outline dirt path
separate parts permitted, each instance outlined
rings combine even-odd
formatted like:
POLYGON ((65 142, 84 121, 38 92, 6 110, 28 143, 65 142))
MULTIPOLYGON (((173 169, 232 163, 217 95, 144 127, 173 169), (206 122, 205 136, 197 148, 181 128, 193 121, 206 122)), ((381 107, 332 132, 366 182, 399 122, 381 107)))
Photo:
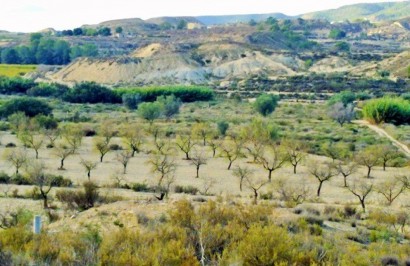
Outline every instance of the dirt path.
POLYGON ((377 133, 381 136, 388 138, 392 143, 393 145, 397 147, 402 151, 404 152, 406 156, 410 158, 410 150, 408 146, 400 142, 394 138, 388 133, 383 129, 379 127, 376 125, 371 124, 367 121, 363 120, 356 120, 351 122, 368 127, 377 133))

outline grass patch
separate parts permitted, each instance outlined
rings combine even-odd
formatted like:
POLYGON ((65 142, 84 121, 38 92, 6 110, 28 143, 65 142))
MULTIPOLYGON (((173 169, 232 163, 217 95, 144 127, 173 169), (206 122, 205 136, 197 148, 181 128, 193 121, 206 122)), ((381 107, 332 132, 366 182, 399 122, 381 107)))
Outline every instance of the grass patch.
POLYGON ((35 65, 25 65, 5 64, 0 64, 0 76, 13 77, 23 76, 28 73, 36 70, 37 66, 35 65))

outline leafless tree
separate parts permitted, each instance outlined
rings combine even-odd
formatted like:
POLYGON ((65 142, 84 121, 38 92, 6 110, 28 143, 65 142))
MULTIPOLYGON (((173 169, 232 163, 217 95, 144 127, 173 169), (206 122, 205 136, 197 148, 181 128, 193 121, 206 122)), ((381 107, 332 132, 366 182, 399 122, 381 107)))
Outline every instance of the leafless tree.
POLYGON ((116 156, 116 160, 120 162, 122 164, 123 168, 123 174, 126 174, 126 169, 130 159, 132 158, 132 151, 124 150, 119 152, 118 152, 116 156))
POLYGON ((335 162, 334 166, 339 173, 343 176, 344 180, 344 187, 346 187, 348 186, 347 182, 347 178, 352 175, 356 173, 358 169, 358 165, 356 163, 349 160, 341 160, 336 162, 335 162))
POLYGON ((400 153, 397 148, 391 145, 384 145, 378 147, 379 151, 380 159, 382 163, 383 167, 383 170, 386 171, 386 169, 388 162, 400 156, 400 153))
POLYGON ((176 143, 177 147, 185 154, 185 159, 187 160, 191 160, 189 153, 190 153, 192 149, 197 143, 193 140, 191 135, 179 135, 178 137, 177 135, 176 143))
POLYGON ((153 154, 149 160, 148 159, 148 164, 151 165, 151 172, 154 173, 158 174, 159 176, 157 184, 158 187, 161 187, 162 183, 164 179, 170 176, 173 176, 176 170, 177 165, 173 156, 168 154, 153 154))
POLYGON ((333 119, 339 123, 342 127, 345 123, 349 123, 354 119, 355 115, 354 105, 349 103, 346 107, 342 102, 338 102, 331 106, 329 112, 329 117, 333 119))
POLYGON ((80 164, 83 166, 87 173, 88 180, 90 180, 91 176, 91 171, 97 168, 98 163, 96 162, 95 162, 81 158, 81 160, 80 164))
POLYGON ((44 130, 43 131, 44 135, 48 140, 48 146, 46 147, 51 147, 51 148, 55 147, 55 142, 56 142, 59 137, 60 139, 61 133, 59 129, 46 129, 44 130))
POLYGON ((44 142, 44 137, 39 131, 35 131, 27 130, 19 134, 19 139, 22 141, 23 145, 34 150, 36 154, 36 159, 40 158, 39 157, 39 151, 42 146, 43 146, 44 142))
POLYGON ((241 192, 243 189, 243 183, 247 178, 252 176, 254 172, 254 171, 249 168, 245 166, 245 167, 238 166, 233 169, 233 175, 238 178, 239 178, 239 187, 241 192))
POLYGON ((280 196, 280 200, 282 200, 288 203, 292 206, 298 205, 303 203, 309 196, 310 192, 310 190, 306 184, 305 182, 296 186, 292 183, 289 181, 282 178, 282 179, 277 180, 277 181, 274 186, 276 191, 279 195, 280 196))
POLYGON ((305 144, 300 141, 296 140, 288 140, 283 142, 283 147, 286 149, 288 156, 289 161, 293 167, 294 173, 295 175, 297 172, 297 167, 300 162, 305 158, 306 154, 306 150, 307 148, 305 144))
POLYGON ((205 146, 207 142, 208 137, 211 135, 211 129, 209 124, 205 123, 198 123, 193 126, 192 131, 193 136, 198 139, 201 139, 203 146, 205 146))
POLYGON ((209 195, 209 190, 218 182, 212 177, 202 177, 202 190, 199 192, 203 195, 209 195))
POLYGON ((242 142, 234 138, 230 138, 232 139, 227 139, 222 142, 219 148, 220 148, 220 156, 229 160, 229 164, 227 169, 230 170, 233 163, 235 161, 240 157, 243 156, 241 149, 242 149, 242 142))
POLYGON ((100 137, 96 137, 94 140, 94 146, 97 152, 98 151, 100 155, 100 162, 103 162, 103 159, 106 154, 110 151, 109 142, 106 141, 106 139, 100 137))
POLYGON ((121 135, 123 139, 124 144, 132 151, 131 156, 134 157, 136 153, 140 153, 142 149, 142 146, 145 140, 144 132, 140 126, 131 124, 124 126, 121 130, 121 135))
POLYGON ((205 165, 207 162, 207 158, 204 152, 205 151, 200 151, 197 149, 195 149, 192 156, 191 157, 191 164, 195 166, 196 168, 196 178, 199 178, 199 170, 201 165, 205 165))
POLYGON ((26 170, 26 172, 28 176, 28 177, 34 185, 38 188, 43 199, 43 206, 46 210, 48 207, 48 195, 54 185, 54 177, 45 173, 46 168, 43 162, 39 161, 32 161, 27 165, 26 170))
POLYGON ((73 152, 73 154, 75 154, 81 146, 82 142, 82 139, 84 134, 81 126, 76 124, 67 124, 62 126, 61 135, 62 138, 66 144, 73 152))
POLYGON ((61 170, 65 170, 64 165, 64 163, 65 159, 74 154, 74 150, 72 147, 68 147, 65 143, 59 142, 61 143, 57 143, 54 147, 54 153, 60 160, 60 167, 57 169, 61 170))
POLYGON ((264 179, 255 177, 251 175, 250 175, 245 179, 245 183, 247 187, 253 191, 253 202, 256 206, 258 202, 259 190, 269 182, 265 180, 264 179))
POLYGON ((209 139, 207 144, 209 144, 207 145, 211 148, 213 155, 211 156, 215 157, 217 149, 219 148, 220 144, 220 140, 217 138, 212 138, 210 139, 209 139))
POLYGON ((392 205, 393 201, 398 198, 401 194, 405 192, 407 188, 406 179, 402 177, 395 177, 394 179, 386 181, 376 186, 376 191, 382 195, 387 201, 389 205, 392 205))
POLYGON ((363 180, 356 180, 352 185, 347 188, 350 192, 358 198, 362 207, 364 213, 366 210, 365 201, 367 197, 373 190, 373 183, 363 180))
POLYGON ((258 161, 260 162, 264 169, 268 170, 268 178, 269 182, 271 182, 272 176, 272 172, 282 167, 289 159, 288 154, 284 151, 282 147, 278 147, 277 145, 273 144, 271 144, 263 149, 262 153, 259 156, 258 161))
POLYGON ((6 161, 13 165, 15 168, 15 173, 16 175, 19 174, 19 169, 24 166, 28 160, 27 152, 24 150, 17 148, 10 151, 6 151, 4 155, 6 161))
POLYGON ((380 161, 380 150, 378 147, 374 146, 370 146, 365 149, 361 151, 356 155, 355 160, 360 164, 366 166, 368 170, 367 173, 367 178, 370 178, 371 171, 375 165, 376 166, 380 161))
POLYGON ((319 198, 321 191, 324 182, 328 181, 333 177, 337 175, 338 173, 331 164, 327 164, 321 165, 317 162, 311 162, 310 165, 309 172, 318 180, 319 184, 317 191, 317 195, 319 198))

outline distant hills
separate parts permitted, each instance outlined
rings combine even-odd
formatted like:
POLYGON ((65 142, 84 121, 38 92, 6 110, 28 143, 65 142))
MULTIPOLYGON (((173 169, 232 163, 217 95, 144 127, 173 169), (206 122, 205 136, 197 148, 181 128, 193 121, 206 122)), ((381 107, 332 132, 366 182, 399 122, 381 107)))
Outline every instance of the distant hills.
POLYGON ((386 21, 399 20, 410 17, 410 1, 404 1, 401 2, 367 3, 343 6, 339 8, 303 14, 296 16, 291 16, 281 13, 253 14, 237 15, 228 15, 185 17, 161 17, 142 20, 137 18, 133 19, 122 19, 103 22, 95 26, 109 26, 107 27, 121 26, 131 32, 136 31, 152 29, 153 25, 160 25, 164 23, 168 23, 173 26, 177 25, 179 21, 184 20, 189 23, 195 23, 208 26, 215 25, 219 25, 246 22, 253 20, 257 22, 263 21, 270 17, 278 19, 292 19, 296 18, 311 19, 323 19, 331 22, 363 20, 364 19, 374 22, 381 22, 386 21))
POLYGON ((209 16, 200 16, 194 17, 201 22, 206 25, 214 25, 225 24, 243 22, 248 22, 252 20, 254 20, 258 22, 261 21, 265 20, 270 17, 272 17, 278 19, 282 19, 293 18, 291 17, 281 13, 269 13, 267 14, 257 14, 235 15, 231 15, 209 16))
POLYGON ((404 1, 402 2, 393 2, 375 3, 357 4, 345 6, 335 9, 328 10, 315 12, 301 15, 302 18, 307 19, 325 19, 329 21, 343 21, 347 20, 352 21, 360 19, 365 19, 369 20, 373 22, 378 22, 396 20, 402 19, 410 16, 410 1, 404 1))

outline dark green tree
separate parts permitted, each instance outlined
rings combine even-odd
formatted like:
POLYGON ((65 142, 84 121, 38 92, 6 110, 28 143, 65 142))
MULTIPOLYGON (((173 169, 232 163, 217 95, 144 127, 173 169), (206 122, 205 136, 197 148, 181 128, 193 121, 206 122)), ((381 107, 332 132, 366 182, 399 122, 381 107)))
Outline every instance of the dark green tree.
POLYGON ((255 102, 254 105, 255 108, 261 115, 266 116, 272 113, 278 105, 279 97, 274 95, 263 94, 258 97, 255 102))

